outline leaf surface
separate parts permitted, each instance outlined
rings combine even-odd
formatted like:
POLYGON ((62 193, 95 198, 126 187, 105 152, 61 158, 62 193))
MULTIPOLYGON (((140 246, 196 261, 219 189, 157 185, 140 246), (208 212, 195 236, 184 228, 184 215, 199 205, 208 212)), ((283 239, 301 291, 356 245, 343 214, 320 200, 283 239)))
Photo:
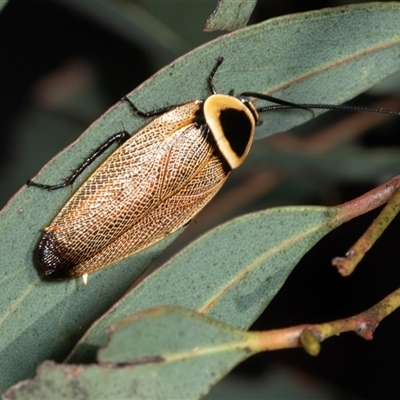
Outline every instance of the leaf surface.
POLYGON ((99 353, 99 365, 56 365, 48 361, 39 368, 38 375, 33 379, 11 388, 5 396, 5 400, 30 399, 53 399, 56 392, 58 400, 76 398, 77 393, 85 393, 85 399, 123 399, 127 398, 152 399, 159 398, 161 392, 163 398, 170 399, 179 398, 196 399, 207 393, 211 385, 223 377, 236 365, 256 352, 254 345, 255 334, 234 329, 228 326, 185 309, 169 307, 163 307, 130 316, 113 327, 109 344, 99 353))
POLYGON ((227 0, 219 0, 215 10, 207 20, 205 27, 205 31, 224 30, 229 30, 229 31, 245 27, 247 24, 257 2, 256 0, 238 0, 234 2, 227 0))
POLYGON ((95 323, 82 339, 67 362, 74 363, 85 363, 94 362, 97 349, 106 345, 107 338, 107 328, 111 325, 133 313, 162 305, 174 305, 196 310, 239 329, 247 329, 260 315, 279 290, 301 257, 321 238, 336 226, 336 209, 324 207, 286 207, 267 210, 240 217, 220 226, 204 235, 180 252, 165 265, 150 275, 112 307, 108 313, 95 323))

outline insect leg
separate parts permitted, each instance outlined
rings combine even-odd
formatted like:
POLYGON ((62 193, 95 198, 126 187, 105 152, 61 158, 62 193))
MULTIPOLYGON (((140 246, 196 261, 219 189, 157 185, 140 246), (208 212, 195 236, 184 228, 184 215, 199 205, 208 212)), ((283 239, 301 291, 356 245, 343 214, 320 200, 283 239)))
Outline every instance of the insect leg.
MULTIPOLYGON (((147 118, 153 116, 157 116, 169 111, 179 106, 180 105, 172 105, 160 108, 155 110, 149 111, 142 111, 138 109, 130 99, 126 95, 120 100, 126 102, 127 102, 132 112, 136 115, 147 118)), ((213 83, 213 79, 215 74, 219 67, 223 63, 224 57, 218 57, 215 65, 211 71, 208 78, 208 82, 209 88, 212 94, 216 94, 217 92, 213 83)), ((229 95, 233 95, 233 90, 231 90, 229 95)))
POLYGON ((73 184, 77 177, 103 153, 112 145, 115 143, 122 144, 132 136, 126 131, 122 131, 117 133, 110 138, 92 153, 72 174, 72 175, 65 179, 63 183, 53 185, 49 185, 45 184, 37 183, 31 180, 27 180, 27 186, 33 186, 38 187, 42 189, 52 190, 56 190, 73 184))
POLYGON ((130 99, 126 96, 125 96, 120 100, 126 102, 127 102, 132 112, 136 115, 142 117, 149 118, 147 117, 157 116, 165 113, 179 106, 180 105, 173 105, 162 107, 158 109, 149 111, 142 111, 138 109, 130 99))
POLYGON ((213 79, 215 74, 219 67, 222 63, 224 59, 224 58, 220 56, 220 57, 217 58, 217 61, 215 65, 211 71, 209 76, 208 79, 209 88, 212 94, 216 94, 217 93, 214 85, 213 84, 213 79))

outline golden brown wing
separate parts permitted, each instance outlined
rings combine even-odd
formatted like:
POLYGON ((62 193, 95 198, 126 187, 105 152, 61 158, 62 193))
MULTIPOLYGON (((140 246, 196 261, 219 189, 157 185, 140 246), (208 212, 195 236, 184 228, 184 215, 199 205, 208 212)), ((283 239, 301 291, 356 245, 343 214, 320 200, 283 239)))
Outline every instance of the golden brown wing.
POLYGON ((227 175, 224 171, 221 161, 217 157, 212 157, 204 167, 188 184, 176 191, 176 193, 167 197, 148 212, 129 229, 111 243, 96 254, 90 259, 83 262, 71 271, 71 276, 81 276, 82 274, 94 271, 114 262, 124 258, 149 246, 162 239, 169 234, 177 230, 191 220, 212 198, 218 191, 226 180, 227 175))
POLYGON ((55 275, 66 276, 77 276, 93 271, 146 247, 188 222, 211 198, 221 186, 226 177, 221 164, 217 158, 213 156, 213 150, 205 138, 200 135, 193 123, 194 115, 201 107, 193 101, 157 118, 141 130, 110 156, 93 174, 73 196, 48 228, 39 246, 39 255, 45 268, 56 270, 55 275))

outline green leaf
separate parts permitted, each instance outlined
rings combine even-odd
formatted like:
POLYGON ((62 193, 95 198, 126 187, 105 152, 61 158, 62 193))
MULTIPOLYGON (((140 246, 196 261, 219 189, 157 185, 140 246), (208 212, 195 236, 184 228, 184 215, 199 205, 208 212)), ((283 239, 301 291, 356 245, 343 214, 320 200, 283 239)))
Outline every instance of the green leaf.
MULTIPOLYGON (((328 100, 332 103, 339 103, 359 93, 400 68, 400 3, 369 3, 278 18, 231 33, 194 50, 159 72, 130 95, 140 109, 150 109, 157 105, 174 104, 206 98, 207 92, 206 78, 219 55, 226 58, 214 80, 219 92, 228 93, 233 87, 238 94, 242 91, 259 91, 296 102, 316 102, 328 100)), ((0 268, 3 284, 0 296, 0 322, 2 339, 0 345, 0 390, 17 381, 31 375, 38 364, 46 358, 60 360, 73 346, 80 334, 124 293, 138 275, 172 238, 115 266, 91 275, 88 287, 83 287, 80 280, 46 282, 39 279, 34 264, 34 252, 43 229, 72 194, 68 189, 50 193, 32 188, 24 188, 13 197, 0 215, 0 268)), ((147 122, 131 115, 128 105, 118 103, 90 126, 83 136, 50 162, 36 180, 48 183, 57 183, 85 159, 90 151, 123 127, 133 133, 147 122)), ((225 300, 235 304, 235 299, 222 298, 210 310, 210 314, 223 318, 241 304, 241 314, 233 324, 247 326, 244 316, 248 310, 248 321, 253 320, 267 304, 264 298, 258 308, 252 303, 257 295, 257 290, 263 291, 267 282, 249 280, 248 293, 238 297, 236 307, 223 309, 225 300), (254 309, 247 310, 247 296, 254 309)), ((311 114, 300 110, 269 113, 256 135, 261 137, 287 129, 309 118, 311 114)), ((190 292, 176 284, 176 290, 186 292, 190 298, 197 297, 197 290, 204 285, 205 275, 196 273, 190 292)), ((214 259, 215 269, 230 276, 230 271, 220 265, 224 260, 214 259)), ((158 280, 157 289, 161 299, 142 300, 143 305, 162 301, 163 293, 158 280)), ((186 301, 192 305, 205 303, 200 292, 198 301, 186 301)), ((82 177, 81 182, 88 176, 88 170, 82 177)))
POLYGON ((335 227, 336 209, 321 207, 285 207, 258 212, 237 218, 207 233, 178 254, 165 265, 146 278, 91 327, 80 342, 68 361, 72 363, 86 363, 95 361, 95 351, 106 344, 107 338, 106 331, 110 325, 135 312, 162 305, 175 305, 198 311, 237 328, 246 329, 256 320, 279 290, 301 257, 321 238, 335 227))
POLYGON ((3 239, 1 246, 7 251, 2 253, 2 289, 0 293, 0 327, 1 331, 0 352, 0 390, 4 391, 10 385, 31 375, 39 364, 46 359, 63 360, 76 342, 91 323, 106 311, 131 285, 151 262, 179 233, 169 236, 167 240, 154 245, 130 260, 124 260, 119 267, 117 275, 112 268, 103 270, 96 274, 90 275, 88 285, 84 286, 82 279, 49 282, 41 280, 32 264, 33 249, 36 245, 32 230, 41 214, 35 215, 31 204, 20 202, 10 205, 0 222, 3 239), (13 234, 16 230, 19 234, 18 238, 7 237, 6 232, 13 234), (18 227, 25 227, 26 231, 19 231, 18 227), (26 249, 23 255, 21 249, 26 249), (15 258, 20 254, 20 259, 15 258))
POLYGON ((216 8, 212 14, 207 20, 205 27, 205 31, 224 30, 233 30, 245 27, 248 22, 258 0, 237 0, 233 2, 229 0, 219 0, 216 8))
POLYGON ((225 375, 236 365, 256 352, 254 348, 256 334, 238 330, 190 311, 178 308, 162 307, 131 316, 113 327, 109 344, 99 354, 99 365, 57 365, 47 362, 39 368, 38 375, 33 379, 10 389, 4 399, 53 399, 56 392, 58 399, 69 399, 76 398, 77 393, 84 391, 86 399, 119 399, 130 398, 151 399, 160 398, 160 393, 164 399, 196 399, 206 394, 211 386, 225 375))

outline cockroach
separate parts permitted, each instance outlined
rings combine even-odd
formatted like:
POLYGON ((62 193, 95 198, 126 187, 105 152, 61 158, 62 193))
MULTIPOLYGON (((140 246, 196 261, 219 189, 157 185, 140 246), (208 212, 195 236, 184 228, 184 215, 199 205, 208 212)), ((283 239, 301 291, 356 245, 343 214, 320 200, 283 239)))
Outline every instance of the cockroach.
POLYGON ((262 122, 259 116, 261 112, 279 109, 301 108, 312 112, 312 108, 378 112, 399 115, 394 111, 360 107, 317 104, 296 104, 258 93, 246 92, 235 98, 232 91, 227 95, 217 93, 213 83, 214 75, 224 59, 220 56, 208 77, 208 86, 211 93, 205 100, 196 100, 182 104, 169 106, 148 112, 141 111, 125 96, 123 100, 135 115, 154 119, 132 136, 125 130, 117 133, 101 146, 67 179, 61 184, 49 185, 28 181, 28 185, 50 190, 56 190, 72 184, 85 168, 114 143, 121 144, 93 173, 69 200, 47 228, 38 246, 38 258, 46 276, 57 278, 80 277, 103 268, 150 246, 191 221, 196 214, 212 199, 222 186, 232 170, 240 166, 248 154, 254 135, 256 125, 262 122), (249 97, 270 101, 277 104, 256 109, 249 97))

